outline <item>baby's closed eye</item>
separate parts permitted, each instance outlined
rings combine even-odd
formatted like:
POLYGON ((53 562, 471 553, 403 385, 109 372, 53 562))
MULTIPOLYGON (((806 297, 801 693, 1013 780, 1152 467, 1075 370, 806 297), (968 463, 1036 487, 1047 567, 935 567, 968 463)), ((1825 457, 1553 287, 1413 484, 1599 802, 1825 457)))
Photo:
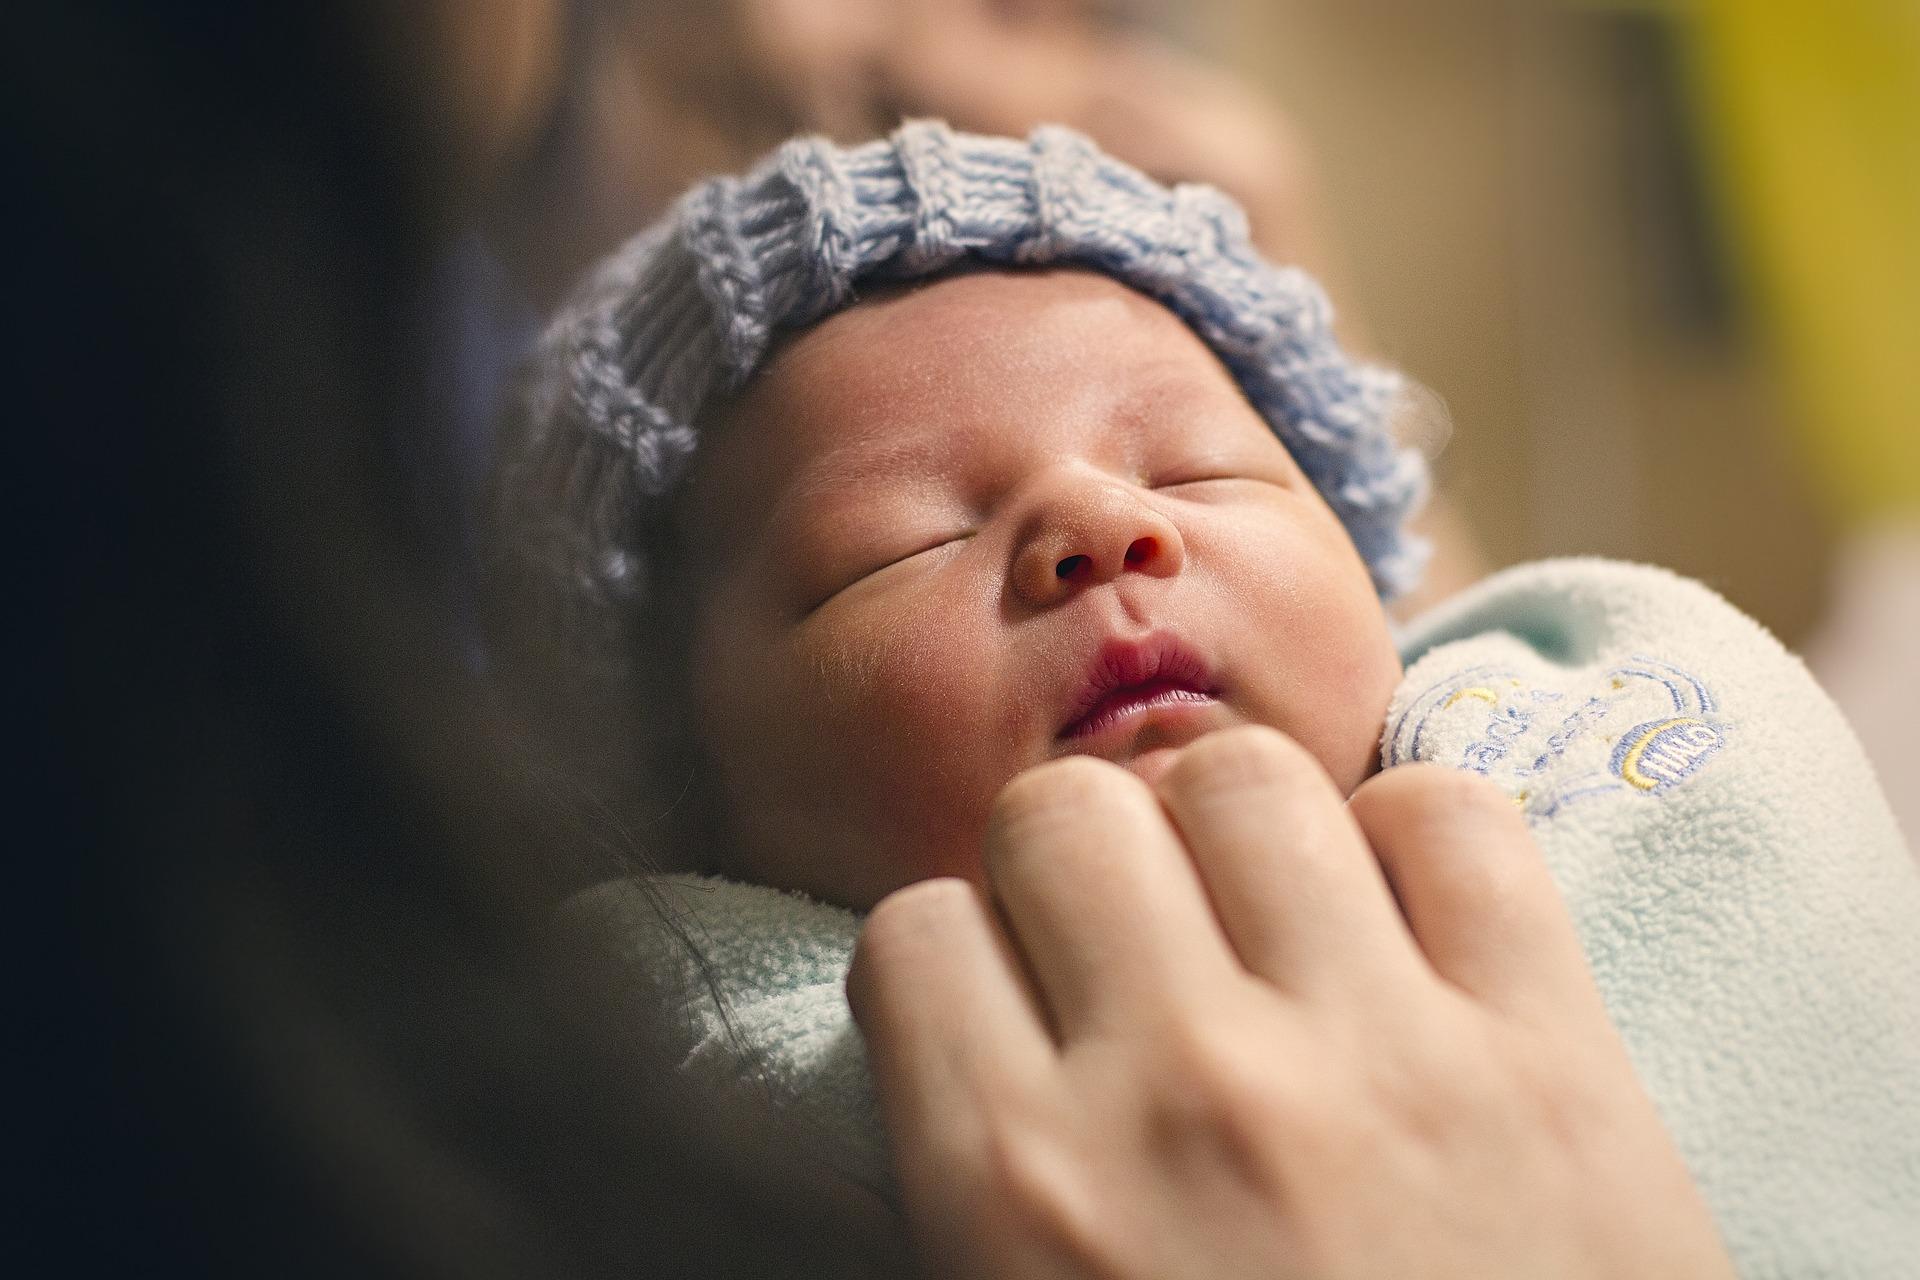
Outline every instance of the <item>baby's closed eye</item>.
POLYGON ((973 530, 924 533, 915 535, 875 535, 823 552, 821 563, 805 576, 812 585, 804 610, 810 614, 835 597, 852 588, 943 551, 954 549, 973 537, 973 530))
POLYGON ((1224 494, 1240 487, 1291 488, 1292 472, 1265 458, 1206 457, 1156 469, 1146 478, 1146 486, 1157 492, 1171 493, 1180 496, 1195 496, 1204 491, 1218 491, 1224 494))
POLYGON ((1248 475, 1221 474, 1217 475, 1200 475, 1187 478, 1158 481, 1151 487, 1157 492, 1183 493, 1208 487, 1239 486, 1251 486, 1278 487, 1278 482, 1270 479, 1248 475))

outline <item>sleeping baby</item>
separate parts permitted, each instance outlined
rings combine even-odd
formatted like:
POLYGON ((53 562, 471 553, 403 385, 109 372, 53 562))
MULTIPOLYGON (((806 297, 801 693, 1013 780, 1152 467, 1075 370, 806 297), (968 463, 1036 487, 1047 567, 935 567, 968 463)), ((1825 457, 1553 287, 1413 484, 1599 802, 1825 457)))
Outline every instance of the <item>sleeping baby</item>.
POLYGON ((567 707, 599 701, 636 714, 633 789, 667 796, 653 842, 662 873, 609 879, 569 901, 557 927, 575 972, 626 993, 653 1051, 733 1106, 758 1112, 778 1141, 885 1195, 889 1180, 862 1051, 841 990, 861 912, 898 887, 936 875, 981 879, 981 840, 995 795, 1022 770, 1071 754, 1099 755, 1153 782, 1183 745, 1231 725, 1269 725, 1303 746, 1345 795, 1378 770, 1418 759, 1475 771, 1504 789, 1534 827, 1614 1019, 1744 1274, 1894 1274, 1920 1252, 1920 1011, 1920 882, 1852 735, 1794 658, 1707 589, 1651 568, 1574 560, 1508 570, 1396 634, 1381 602, 1416 579, 1423 549, 1405 529, 1426 484, 1421 457, 1394 439, 1405 385, 1341 351, 1317 286, 1254 255, 1238 211, 1211 189, 1160 187, 1058 128, 1022 141, 968 137, 925 122, 860 148, 797 140, 745 177, 706 182, 600 268, 548 330, 502 450, 499 511, 505 569, 545 601, 528 613, 567 707))

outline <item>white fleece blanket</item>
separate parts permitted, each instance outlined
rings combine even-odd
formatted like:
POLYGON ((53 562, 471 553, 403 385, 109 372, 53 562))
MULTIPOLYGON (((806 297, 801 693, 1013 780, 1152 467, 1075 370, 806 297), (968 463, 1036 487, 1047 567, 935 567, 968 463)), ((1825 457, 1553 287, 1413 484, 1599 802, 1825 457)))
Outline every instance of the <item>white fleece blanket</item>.
MULTIPOLYGON (((1586 559, 1523 566, 1496 576, 1413 624, 1402 638, 1408 669, 1384 727, 1383 765, 1422 759, 1481 772, 1506 789, 1527 813, 1575 919, 1609 1009, 1745 1277, 1920 1276, 1920 878, 1853 735, 1797 659, 1707 588, 1656 569, 1586 559)), ((889 1191, 884 1141, 841 987, 859 922, 852 914, 770 889, 694 877, 606 883, 573 899, 559 917, 571 957, 640 999, 651 1047, 733 1103, 759 1112, 781 1137, 884 1195, 889 1191)))

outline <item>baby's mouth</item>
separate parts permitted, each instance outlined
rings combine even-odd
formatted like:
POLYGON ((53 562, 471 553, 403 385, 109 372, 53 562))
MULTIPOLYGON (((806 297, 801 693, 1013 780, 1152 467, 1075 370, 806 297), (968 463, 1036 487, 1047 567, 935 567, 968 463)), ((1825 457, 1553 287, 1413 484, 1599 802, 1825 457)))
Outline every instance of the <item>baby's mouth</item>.
POLYGON ((1139 685, 1117 689, 1105 697, 1087 714, 1065 728, 1060 736, 1068 740, 1091 736, 1131 718, 1159 709, 1186 704, 1212 704, 1217 700, 1212 693, 1171 680, 1155 680, 1139 685))
POLYGON ((1183 708, 1216 704, 1218 695, 1205 662, 1177 638, 1164 632, 1136 639, 1112 639, 1103 644, 1090 665, 1082 687, 1057 738, 1065 742, 1086 739, 1123 725, 1161 714, 1180 715, 1183 708))

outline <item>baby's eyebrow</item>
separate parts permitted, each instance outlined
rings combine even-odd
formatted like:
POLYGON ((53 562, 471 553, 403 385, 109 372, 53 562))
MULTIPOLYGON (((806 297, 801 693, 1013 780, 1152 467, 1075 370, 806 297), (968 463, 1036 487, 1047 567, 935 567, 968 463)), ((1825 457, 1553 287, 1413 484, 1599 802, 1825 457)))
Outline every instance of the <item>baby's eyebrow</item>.
POLYGON ((821 501, 850 491, 856 494, 872 490, 877 485, 902 479, 923 479, 943 473, 954 464, 960 448, 950 437, 901 436, 881 429, 865 433, 850 444, 803 462, 780 492, 767 520, 775 528, 821 501))
POLYGON ((1170 367, 1139 378, 1121 394, 1116 396, 1109 411, 1116 419, 1145 424, 1153 421, 1159 416, 1195 405, 1206 405, 1232 401, 1244 401, 1244 394, 1222 369, 1220 379, 1198 376, 1192 369, 1170 367))
POLYGON ((874 437, 870 436, 857 445, 836 450, 801 469, 800 478, 807 483, 823 488, 863 483, 900 476, 924 475, 942 468, 952 461, 957 447, 950 437, 895 438, 868 444, 874 437))

